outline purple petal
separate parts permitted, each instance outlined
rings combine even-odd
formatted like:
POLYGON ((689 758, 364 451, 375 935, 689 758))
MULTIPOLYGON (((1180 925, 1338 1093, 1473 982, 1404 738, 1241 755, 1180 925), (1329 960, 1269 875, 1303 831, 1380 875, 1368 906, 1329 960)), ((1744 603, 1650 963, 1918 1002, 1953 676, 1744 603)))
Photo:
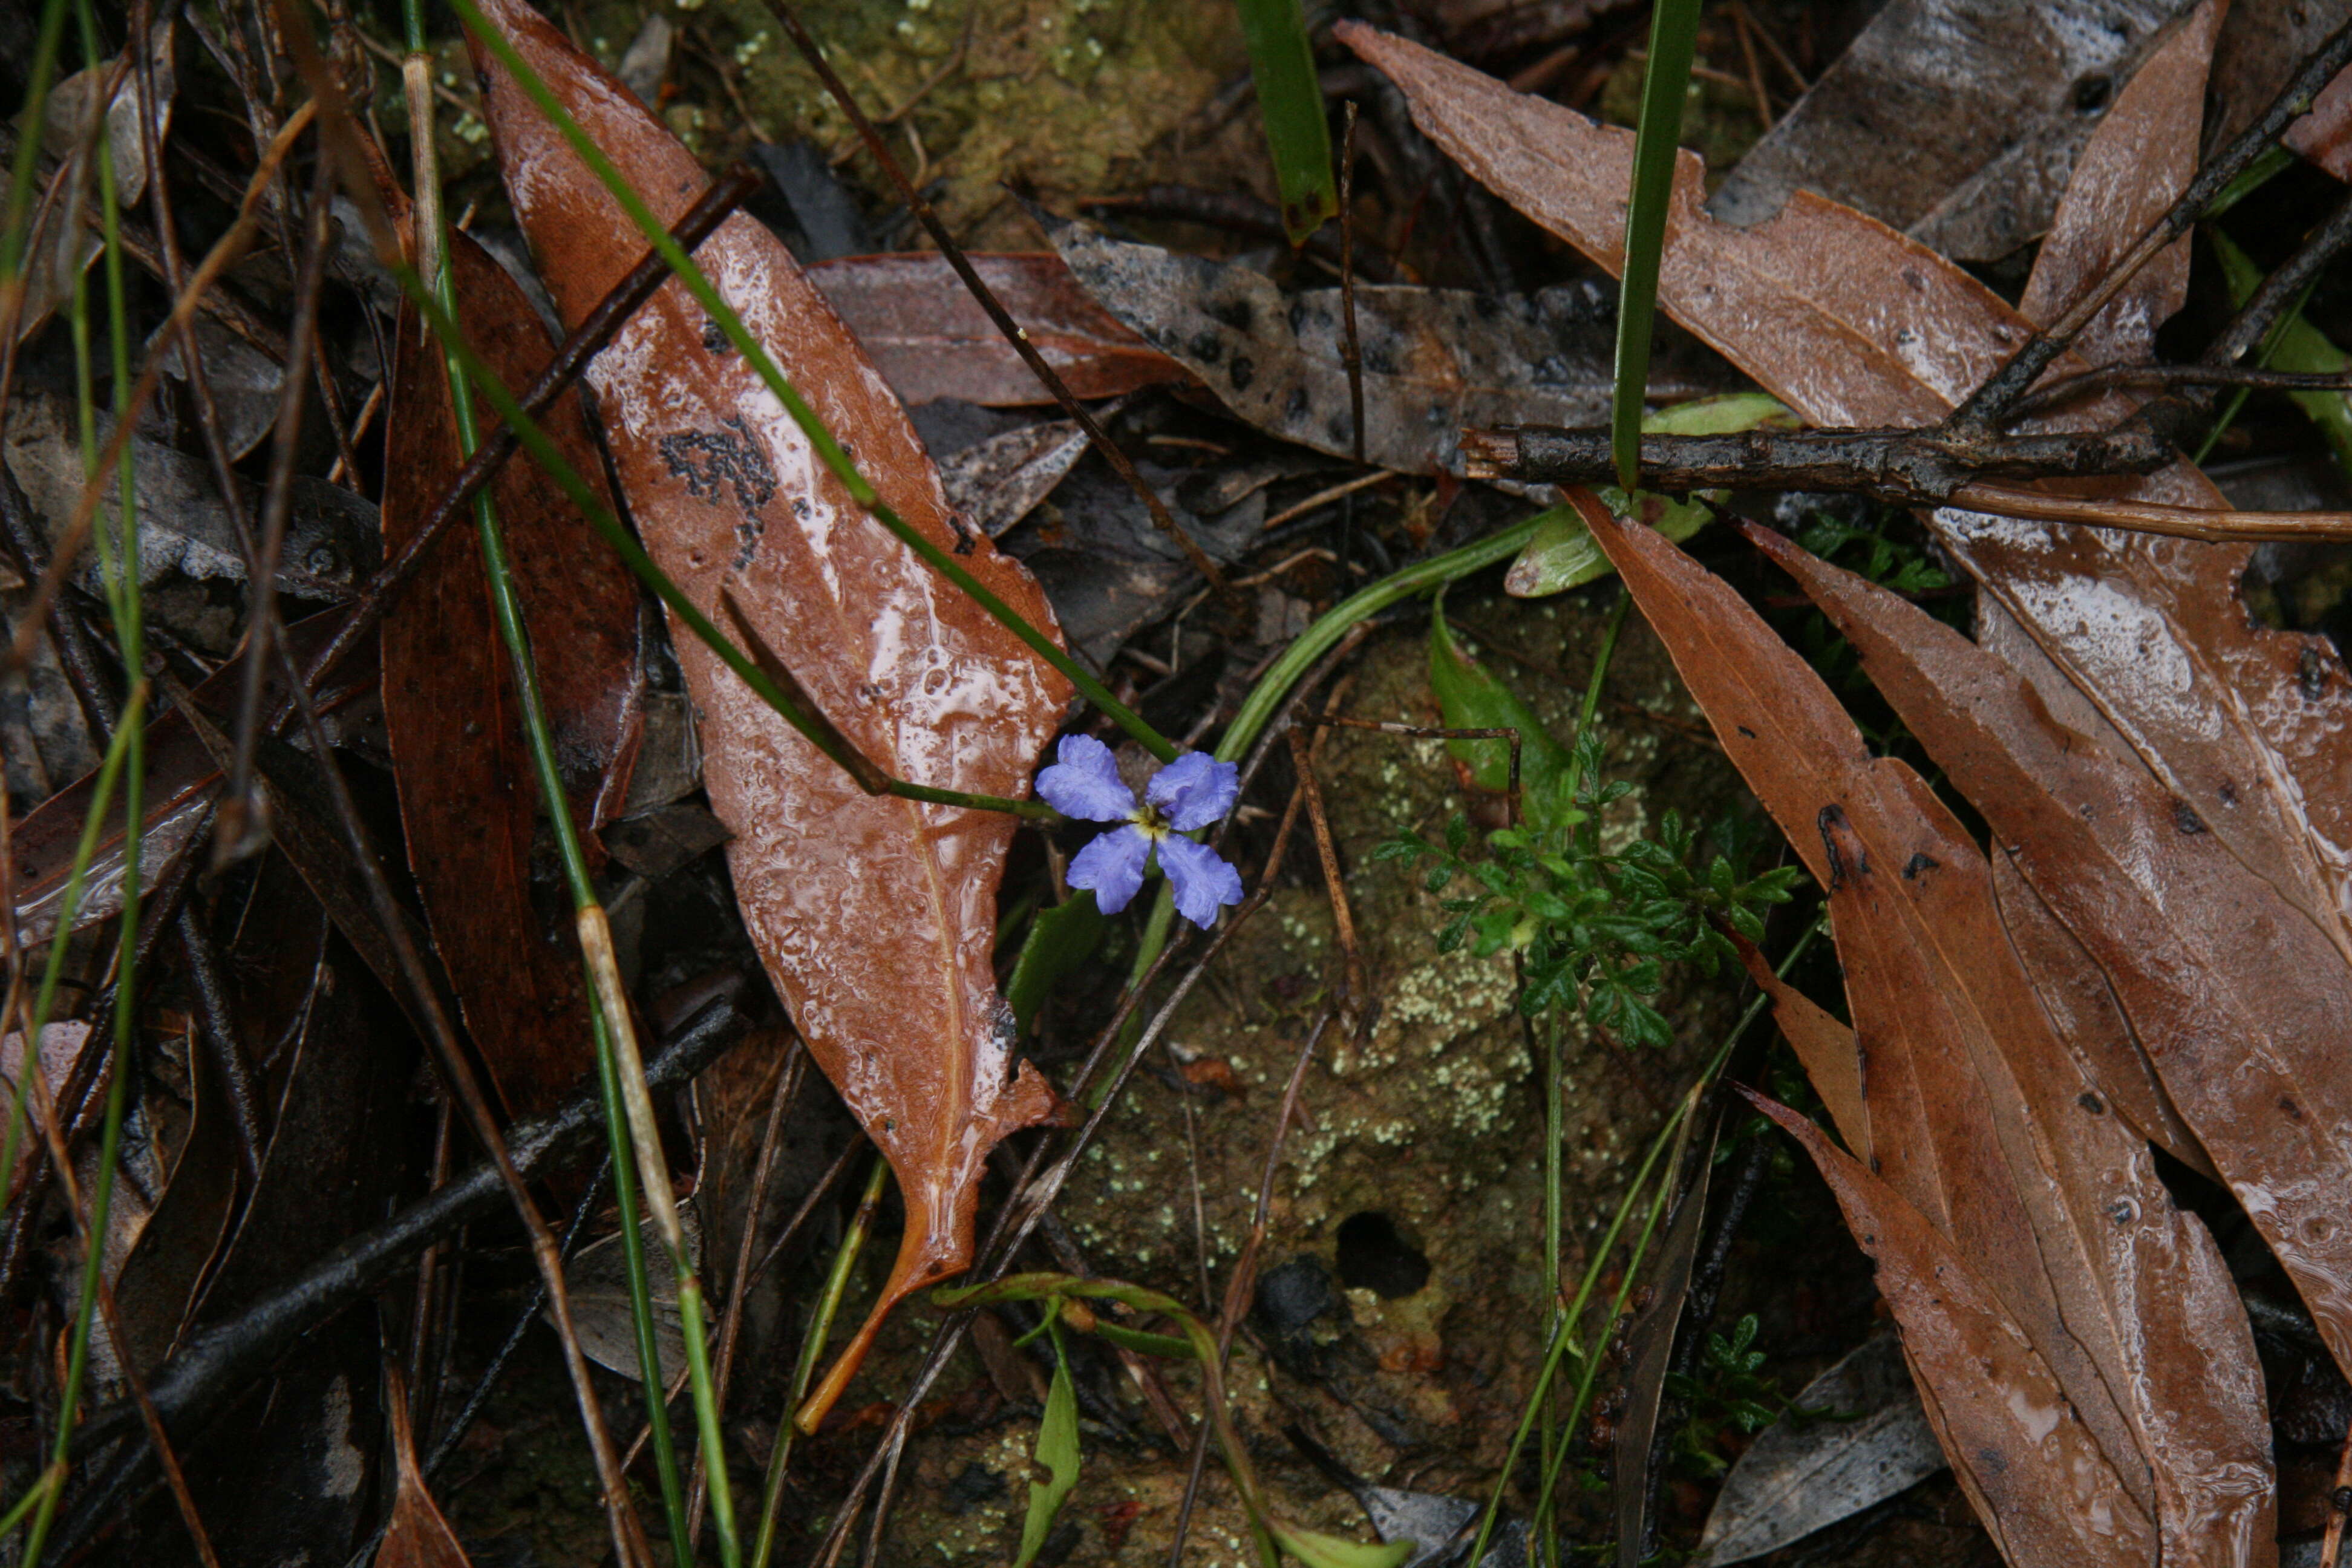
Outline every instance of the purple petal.
POLYGON ((1080 733, 1063 737, 1057 750, 1057 762, 1043 771, 1036 781, 1036 794, 1063 816, 1078 820, 1115 822, 1129 820, 1137 810, 1133 794, 1119 778, 1112 751, 1099 740, 1080 733))
POLYGON ((1098 909, 1105 914, 1114 914, 1124 909, 1140 888, 1152 841, 1139 827, 1129 826, 1098 835, 1074 857, 1067 869, 1067 881, 1072 888, 1093 889, 1098 909))
POLYGON ((1233 763, 1218 761, 1207 753, 1187 752, 1156 773, 1145 789, 1147 800, 1161 811, 1179 832, 1194 832, 1223 817, 1232 808, 1238 794, 1238 766, 1233 763))
POLYGON ((1239 872, 1208 847, 1187 838, 1171 836, 1158 842, 1160 867, 1170 882, 1178 911, 1203 930, 1214 924, 1221 907, 1240 903, 1244 895, 1239 872))

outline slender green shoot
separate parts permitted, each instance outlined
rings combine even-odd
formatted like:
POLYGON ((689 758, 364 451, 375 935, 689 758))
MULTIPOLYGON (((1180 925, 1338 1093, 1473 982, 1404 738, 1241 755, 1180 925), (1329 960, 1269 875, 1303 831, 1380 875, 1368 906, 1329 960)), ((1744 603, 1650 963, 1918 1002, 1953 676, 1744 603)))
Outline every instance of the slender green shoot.
MULTIPOLYGON (((1224 731, 1213 753, 1217 761, 1237 762, 1246 755, 1299 680, 1358 624, 1401 602, 1436 590, 1464 576, 1512 557, 1526 547, 1547 520, 1571 509, 1555 507, 1492 535, 1397 572, 1366 586, 1325 613, 1293 642, 1260 678, 1224 731)), ((1175 912, 1172 895, 1163 881, 1156 895, 1129 973, 1129 986, 1139 984, 1167 943, 1175 912)))
POLYGON ((1612 454, 1621 486, 1629 492, 1638 488, 1640 431, 1649 367, 1662 256, 1672 197, 1682 122, 1694 57, 1699 0, 1657 0, 1654 8, 1625 225, 1612 406, 1612 454))
MULTIPOLYGON (((128 704, 119 726, 125 813, 123 891, 112 1029, 113 1058, 86 1230, 86 1254, 69 1339, 51 1468, 68 1463, 105 1262, 105 1246, 138 1015, 141 832, 144 752, 142 710, 128 704)), ((131 448, 125 442, 118 466, 116 549, 107 550, 105 528, 97 530, 100 559, 119 647, 137 697, 144 659, 140 551, 131 448)), ((121 250, 119 202, 107 124, 109 104, 100 104, 92 153, 100 195, 115 418, 127 420, 130 386, 128 317, 121 250)), ((99 459, 89 371, 87 275, 77 272, 71 304, 84 437, 84 463, 92 478, 99 459)), ((37 1563, 63 1489, 50 1485, 37 1504, 21 1561, 37 1563)), ((89 0, 79 0, 76 9, 88 67, 101 62, 101 48, 89 0)), ((38 1034, 26 1036, 26 1076, 38 1069, 38 1034)), ((53 940, 53 952, 66 944, 71 927, 61 923, 53 940)), ((28 122, 25 142, 38 142, 38 121, 28 122)))
POLYGON ((460 19, 508 71, 594 176, 793 419, 819 458, 856 504, 1072 683, 1084 697, 1165 763, 1175 759, 1178 748, 1123 704, 1049 637, 1013 610, 939 545, 900 517, 880 496, 770 354, 594 140, 578 122, 508 38, 484 16, 475 0, 450 0, 460 19))
MULTIPOLYGON (((474 513, 493 614, 509 653, 536 782, 581 925, 590 1020, 622 1224, 622 1244, 656 1470, 677 1568, 693 1568, 694 1552, 661 1373, 649 1275, 637 1220, 639 1172, 672 1258, 697 1417, 711 1477, 714 1526, 725 1568, 740 1563, 725 1458, 713 1402, 698 1282, 670 1202, 664 1203, 667 1174, 656 1133, 645 1147, 652 1123, 641 1065, 617 1043, 631 1028, 625 994, 608 969, 613 958, 603 915, 564 789, 529 628, 517 595, 508 548, 491 492, 487 487, 474 500, 474 513)), ((453 321, 459 312, 436 167, 432 100, 427 93, 412 95, 424 105, 424 119, 411 128, 417 162, 416 224, 419 253, 430 273, 422 279, 453 321)), ((461 459, 471 459, 481 441, 467 369, 445 349, 443 362, 461 459)), ((427 55, 422 0, 405 0, 404 11, 410 59, 427 55)))
MULTIPOLYGON (((1509 1485, 1528 1440, 1549 1400, 1564 1357, 1574 1353, 1587 1370, 1561 1427, 1572 1432, 1580 1422, 1609 1334, 1633 1280, 1664 1204, 1655 1198, 1624 1275, 1615 1310, 1599 1324, 1591 1346, 1575 1343, 1575 1332, 1614 1253, 1617 1243, 1664 1155, 1745 1034, 1769 1006, 1769 997, 1759 994, 1744 1010, 1652 1142, 1594 1251, 1573 1300, 1554 1324, 1538 1377, 1510 1445, 1467 1562, 1483 1562, 1499 1521, 1509 1485)), ((1785 977, 1825 928, 1818 916, 1797 939, 1775 970, 1785 977)), ((1567 1450, 1564 1445, 1554 1456, 1538 1506, 1538 1518, 1549 1509, 1552 1486, 1567 1450)))
POLYGON ((0 288, 11 295, 21 283, 26 251, 31 203, 50 92, 67 12, 66 0, 47 0, 42 14, 24 107, 19 116, 20 132, 13 163, 4 226, 0 228, 0 288))
MULTIPOLYGON (((877 1153, 856 1217, 845 1234, 809 1321, 796 1361, 785 1408, 795 1411, 808 1393, 883 1194, 889 1171, 888 1162, 877 1153)), ((752 1555, 752 1568, 769 1568, 791 1451, 799 1434, 798 1423, 786 1419, 777 1436, 764 1479, 761 1517, 752 1555)))
POLYGON ((1276 177, 1285 227, 1291 246, 1301 246, 1339 207, 1324 100, 1300 0, 1237 0, 1254 83, 1276 177))

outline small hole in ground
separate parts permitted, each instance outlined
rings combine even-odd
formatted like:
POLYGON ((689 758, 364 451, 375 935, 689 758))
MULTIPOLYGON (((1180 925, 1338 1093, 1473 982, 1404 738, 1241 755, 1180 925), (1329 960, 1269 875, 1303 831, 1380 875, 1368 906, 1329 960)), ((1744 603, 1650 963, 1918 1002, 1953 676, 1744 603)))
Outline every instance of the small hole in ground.
POLYGON ((1386 1300, 1413 1295, 1427 1284, 1432 1268, 1426 1257, 1405 1240, 1386 1213, 1367 1210, 1343 1219, 1337 1230, 1337 1271, 1343 1288, 1370 1289, 1386 1300))

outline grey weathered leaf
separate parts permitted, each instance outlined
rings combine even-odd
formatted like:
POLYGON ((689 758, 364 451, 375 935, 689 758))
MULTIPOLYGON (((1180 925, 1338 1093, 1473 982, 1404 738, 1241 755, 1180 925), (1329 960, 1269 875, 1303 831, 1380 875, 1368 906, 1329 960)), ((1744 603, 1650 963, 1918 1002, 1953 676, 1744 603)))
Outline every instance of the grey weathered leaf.
POLYGON ((1871 1339, 1816 1378, 1790 1403, 1814 1418, 1782 1419, 1762 1432, 1734 1464, 1714 1502, 1691 1568, 1716 1568, 1763 1555, 1892 1497, 1947 1465, 1894 1335, 1871 1339))
POLYGON ((2185 9, 2183 0, 2052 0, 2023 6, 2003 0, 1893 0, 1729 175, 1708 205, 1716 217, 1745 226, 1775 215, 1793 190, 1807 189, 1878 218, 1961 260, 1995 261, 2041 234, 2049 223, 2076 158, 2123 80, 2128 79, 2164 26, 2185 9))
MULTIPOLYGON (((1359 287, 1355 291, 1365 411, 1364 456, 1375 466, 1412 473, 1461 472, 1458 435, 1465 426, 1522 423, 1575 426, 1606 422, 1612 384, 1614 304, 1605 288, 1573 283, 1503 300, 1465 291, 1396 286, 1359 287)), ((1352 418, 1339 289, 1284 293, 1268 276, 1248 268, 1114 239, 1082 222, 1040 216, 1078 281, 1124 324, 1191 371, 1237 416, 1277 437, 1344 458, 1353 453, 1352 418)), ((1704 356, 1687 346, 1663 354, 1652 374, 1651 396, 1667 403, 1722 389, 1721 377, 1709 377, 1704 356)))

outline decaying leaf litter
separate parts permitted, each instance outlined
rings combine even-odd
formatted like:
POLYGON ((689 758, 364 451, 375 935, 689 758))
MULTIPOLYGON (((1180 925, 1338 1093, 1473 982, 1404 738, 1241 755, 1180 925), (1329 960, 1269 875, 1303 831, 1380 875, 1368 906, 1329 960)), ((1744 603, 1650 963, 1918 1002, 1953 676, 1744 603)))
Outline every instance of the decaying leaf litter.
POLYGON ((1636 6, 1383 8, 1296 36, 1249 7, 1053 7, 976 0, 877 28, 870 12, 813 6, 805 20, 879 124, 895 176, 759 10, 93 17, 27 149, 35 269, 6 390, 12 944, 5 1074, 19 1102, 0 1281, 21 1331, 0 1459, 42 1559, 1433 1561, 1579 1545, 1811 1561, 2317 1561, 2347 1420, 2341 1095, 2346 974, 2340 562, 2311 544, 2231 543, 2082 525, 2176 519, 2327 533, 2336 90, 2134 273, 2050 374, 2115 369, 2012 427, 2069 438, 2114 426, 2171 465, 2144 477, 2049 481, 2062 447, 1960 425, 1898 484, 1832 462, 1771 484, 1798 423, 1878 426, 1874 451, 1926 451, 1930 427, 2118 263, 2331 41, 2305 7, 2080 6, 1979 27, 1967 6, 1705 7, 1667 229, 1648 442, 1741 441, 1739 479, 1688 499, 1486 480, 1501 427, 1602 425, 1644 12, 1636 6), (503 387, 474 392, 483 432, 571 334, 518 457, 488 487, 483 541, 441 540, 408 578, 421 521, 473 532, 442 356, 398 284, 446 257, 445 297, 503 387), (766 175, 675 279, 646 247, 731 157, 766 175), (533 1178, 545 1237, 577 1254, 566 1303, 533 1277, 482 1137, 533 1178), (625 1497, 598 1501, 578 1408, 551 1353, 573 1323, 625 1497), (1908 1372, 1789 1398, 1890 1316, 1908 1372), (143 595, 80 465, 129 451, 143 595), (1921 154, 1873 160, 1822 129, 1843 104, 1895 116, 1921 154), (937 224, 1058 372, 1031 371, 937 248, 937 224), (255 778, 268 846, 216 855, 225 779, 255 778), (1280 242, 1320 159, 1349 208, 1294 253, 1280 242), (138 729, 134 882, 119 801, 125 697, 167 711, 138 729), (1332 132, 1302 136, 1290 49, 1311 51, 1332 132), (86 1220, 106 1205, 103 1304, 81 1284, 86 1220), (1095 408, 1127 455, 1116 472, 1057 395, 1095 408), (1012 1273, 974 1316, 925 1289, 1012 1273), (283 617, 286 658, 245 676, 257 620, 283 617), (131 985, 117 986, 126 899, 143 895, 131 985), (646 1444, 641 1372, 678 1429, 646 1444), (125 616, 157 652, 121 681, 125 616))

